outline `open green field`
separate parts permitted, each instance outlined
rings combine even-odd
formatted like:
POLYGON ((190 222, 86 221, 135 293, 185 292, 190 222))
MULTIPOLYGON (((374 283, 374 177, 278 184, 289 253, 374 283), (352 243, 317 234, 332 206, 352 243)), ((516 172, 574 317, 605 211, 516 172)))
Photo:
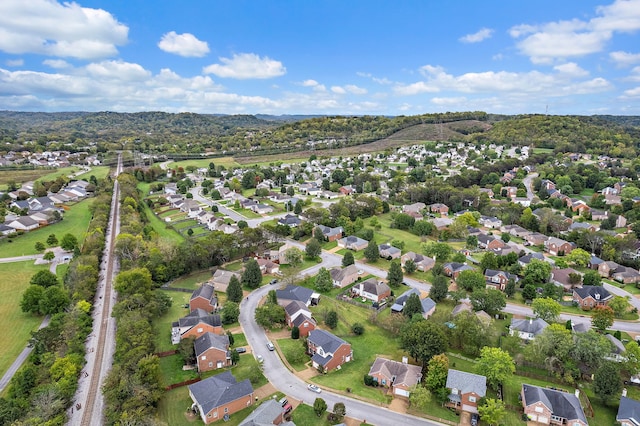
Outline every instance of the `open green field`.
MULTIPOLYGON (((292 421, 298 426, 327 426, 332 424, 327 419, 327 415, 326 412, 323 416, 319 417, 314 413, 313 407, 304 404, 300 404, 292 413, 292 421)), ((329 410, 333 408, 332 406, 327 407, 329 410)), ((348 413, 348 405, 347 407, 347 415, 348 413)), ((320 394, 318 397, 322 397, 320 394)))
MULTIPOLYGON (((206 268, 205 270, 197 271, 187 275, 182 276, 175 280, 170 283, 168 287, 185 288, 196 290, 200 285, 204 282, 208 281, 212 276, 212 272, 206 268)), ((171 294, 176 294, 172 292, 171 294)))
POLYGON ((191 295, 188 293, 172 291, 156 290, 157 291, 161 291, 171 297, 173 303, 169 311, 162 316, 154 319, 152 324, 154 332, 155 347, 157 352, 161 352, 175 349, 178 347, 171 344, 171 333, 172 323, 189 313, 189 308, 183 308, 183 304, 188 304, 191 295))
POLYGON ((180 243, 185 240, 178 232, 170 228, 168 228, 168 224, 156 216, 152 210, 145 204, 147 203, 142 203, 144 207, 144 212, 149 222, 161 239, 163 238, 174 243, 180 243))
POLYGON ((107 166, 92 166, 91 171, 83 175, 78 176, 81 179, 87 179, 87 181, 89 177, 93 175, 94 176, 98 179, 102 179, 106 178, 109 174, 111 170, 111 168, 107 166))
POLYGON ((234 159, 233 157, 219 157, 213 158, 200 159, 186 160, 176 161, 168 164, 168 168, 182 167, 186 169, 187 167, 192 166, 196 168, 208 168, 210 163, 213 163, 217 166, 224 166, 225 168, 234 167, 238 167, 239 165, 234 159))
POLYGON ((184 364, 182 357, 178 354, 159 358, 160 365, 160 369, 163 380, 165 386, 182 382, 196 378, 198 375, 197 369, 191 370, 183 370, 182 368, 184 364))
POLYGON ((6 331, 0 339, 0 376, 2 376, 23 349, 31 336, 30 332, 37 329, 43 317, 23 313, 19 305, 23 292, 29 285, 30 278, 38 271, 48 269, 48 265, 34 265, 34 261, 21 262, 0 264, 0 295, 0 323, 6 331))
POLYGON ((64 219, 57 223, 31 231, 17 237, 11 242, 6 238, 0 241, 0 257, 8 257, 37 254, 35 247, 35 243, 39 241, 46 244, 47 237, 51 234, 55 234, 59 241, 67 233, 73 234, 79 241, 83 241, 91 218, 89 207, 92 202, 92 199, 86 199, 71 206, 64 214, 64 219))
POLYGON ((302 371, 309 367, 306 365, 309 364, 309 356, 304 356, 303 362, 292 362, 294 358, 294 354, 298 354, 300 352, 304 352, 304 348, 300 339, 296 340, 292 339, 288 337, 289 338, 279 339, 276 341, 278 346, 289 363, 297 372, 302 371))
POLYGON ((7 183, 11 182, 22 183, 39 180, 49 181, 54 180, 61 175, 66 176, 79 170, 81 167, 73 166, 69 167, 56 169, 44 168, 39 168, 31 170, 4 170, 0 169, 0 189, 5 190, 7 183))

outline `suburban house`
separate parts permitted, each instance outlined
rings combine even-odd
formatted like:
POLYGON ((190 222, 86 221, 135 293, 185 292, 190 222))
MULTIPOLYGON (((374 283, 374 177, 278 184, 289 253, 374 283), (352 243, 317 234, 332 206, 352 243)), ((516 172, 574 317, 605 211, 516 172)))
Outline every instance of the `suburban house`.
POLYGON ((602 305, 603 306, 608 304, 608 303, 613 297, 604 287, 598 286, 583 286, 582 288, 573 288, 573 301, 578 303, 579 306, 584 310, 592 309, 596 306, 602 305))
POLYGON ((279 272, 279 264, 276 263, 268 259, 258 258, 256 260, 260 268, 261 272, 263 275, 268 274, 278 274, 279 272))
POLYGON ((450 262, 443 265, 444 274, 451 277, 455 280, 462 271, 467 270, 473 270, 472 267, 463 263, 450 262))
POLYGON ((411 388, 419 383, 422 377, 422 367, 408 364, 405 357, 402 362, 395 361, 383 358, 377 357, 370 369, 368 375, 372 376, 375 381, 381 386, 391 388, 392 394, 405 397, 409 397, 411 388))
POLYGON ((549 237, 541 233, 537 232, 533 232, 523 237, 526 242, 525 246, 526 245, 528 245, 539 246, 544 245, 545 241, 547 241, 549 237))
POLYGON ((572 268, 563 268, 559 269, 552 269, 550 278, 551 282, 558 286, 562 286, 565 291, 570 291, 575 287, 581 285, 582 280, 582 276, 579 272, 572 268))
POLYGON ((520 319, 512 318, 509 330, 509 335, 516 335, 524 340, 532 340, 538 335, 546 328, 550 325, 547 322, 540 318, 535 319, 531 318, 520 319))
POLYGON ((334 287, 339 287, 341 288, 349 285, 355 282, 359 277, 357 265, 353 264, 343 268, 334 268, 329 271, 333 282, 334 287))
POLYGON ((239 424, 239 426, 256 426, 279 425, 285 422, 283 418, 285 411, 284 406, 274 399, 268 399, 260 405, 239 424))
POLYGON ((504 291, 509 280, 513 279, 517 282, 517 276, 504 271, 494 270, 490 269, 486 269, 484 273, 487 288, 494 288, 499 290, 504 291))
POLYGON ((203 422, 209 424, 239 411, 251 405, 254 398, 253 389, 248 379, 238 383, 231 372, 227 371, 220 374, 208 378, 196 383, 189 385, 189 394, 193 402, 192 409, 197 409, 203 422))
POLYGON ((482 225, 488 228, 497 229, 501 227, 502 226, 502 222, 498 217, 481 216, 478 222, 482 225))
POLYGON ((546 259, 542 253, 532 252, 526 254, 518 259, 518 262, 520 266, 524 268, 525 267, 534 259, 535 259, 543 261, 546 259))
POLYGON ((324 330, 316 329, 310 332, 307 339, 308 349, 308 353, 312 356, 311 360, 314 368, 321 369, 324 371, 329 371, 338 367, 344 363, 352 360, 353 356, 351 345, 342 339, 324 330))
POLYGON ((403 310, 407 300, 412 294, 416 294, 420 299, 422 307, 422 314, 425 319, 429 318, 435 311, 436 305, 435 301, 428 297, 422 298, 420 290, 414 288, 404 293, 396 299, 394 303, 391 308, 391 313, 401 313, 403 310))
POLYGON ((626 349, 623 343, 618 339, 614 336, 610 334, 605 334, 604 337, 611 342, 612 346, 612 350, 610 354, 604 358, 611 361, 619 362, 623 362, 627 359, 624 355, 626 349))
POLYGON ((355 236, 347 236, 349 237, 342 238, 337 241, 337 246, 341 248, 348 249, 353 251, 357 251, 365 249, 368 245, 368 241, 355 236))
POLYGON ((333 228, 321 225, 318 225, 317 228, 321 228, 320 229, 325 239, 330 242, 335 241, 341 238, 342 238, 344 231, 342 227, 337 227, 333 228))
POLYGON ((636 283, 640 282, 640 272, 633 268, 621 266, 619 266, 614 270, 610 277, 619 282, 626 284, 632 283, 636 283))
POLYGON ((207 332, 195 340, 195 354, 197 358, 198 371, 203 372, 226 367, 231 365, 231 359, 229 349, 229 337, 225 334, 220 335, 209 332, 207 332))
POLYGON ((305 337, 313 330, 316 328, 317 324, 308 308, 301 302, 297 301, 293 301, 284 307, 285 311, 285 318, 289 327, 297 326, 299 330, 300 336, 305 337))
POLYGON ((531 233, 532 232, 523 227, 519 225, 505 225, 500 228, 503 233, 507 233, 511 235, 516 237, 523 238, 527 235, 531 233))
POLYGON ((601 259, 592 257, 591 264, 592 268, 596 269, 601 277, 607 278, 611 276, 613 272, 617 270, 620 266, 619 264, 613 261, 605 261, 601 259))
POLYGON ((547 425, 553 424, 556 425, 589 426, 580 402, 578 395, 579 390, 576 390, 575 394, 549 388, 544 388, 527 384, 523 384, 521 394, 522 403, 524 408, 524 412, 531 421, 547 425))
POLYGON ((285 243, 281 245, 276 249, 269 250, 264 254, 268 259, 281 265, 288 264, 287 255, 286 256, 287 251, 295 247, 289 243, 285 243))
POLYGON ((417 202, 410 205, 405 205, 403 208, 403 213, 407 214, 414 213, 419 213, 426 208, 426 204, 421 202, 417 202))
POLYGON ((288 285, 283 289, 276 290, 276 297, 279 305, 284 307, 292 301, 297 301, 301 302, 306 306, 314 305, 318 303, 320 295, 309 288, 292 285, 288 285))
POLYGON ((198 308, 172 324, 172 344, 178 344, 183 339, 191 337, 197 338, 208 332, 220 335, 224 333, 220 316, 216 314, 212 314, 202 309, 198 308))
POLYGON ((448 215, 449 211, 449 209, 447 205, 440 203, 435 203, 427 206, 427 210, 432 213, 436 213, 439 214, 444 217, 448 215))
POLYGON ((291 227, 294 228, 298 226, 302 222, 300 218, 296 215, 288 214, 278 220, 278 224, 291 227))
POLYGON ((224 292, 226 293, 231 277, 235 276, 241 282, 241 274, 236 272, 228 271, 220 269, 217 269, 213 275, 211 281, 217 291, 224 292))
POLYGON ((357 284, 351 288, 352 294, 359 296, 378 303, 385 299, 391 295, 391 290, 389 286, 382 282, 378 281, 378 279, 374 277, 357 284))
POLYGON ((213 312, 217 307, 218 303, 216 295, 215 296, 214 286, 208 283, 204 283, 192 293, 189 304, 190 311, 193 311, 199 308, 207 312, 213 312))
POLYGON ((426 272, 433 268, 435 264, 435 260, 433 258, 429 257, 419 254, 410 251, 401 256, 401 264, 403 268, 408 260, 412 260, 416 266, 416 270, 426 272))
POLYGON ((388 244, 382 244, 378 246, 379 252, 380 257, 383 258, 390 260, 392 259, 396 259, 401 257, 401 250, 388 244))
POLYGON ((566 241, 555 237, 551 237, 544 242, 544 247, 547 252, 552 255, 556 256, 565 255, 571 252, 575 248, 575 244, 566 241))
POLYGON ((449 368, 446 384, 446 388, 450 389, 449 400, 450 401, 448 405, 454 407, 458 410, 474 413, 478 413, 477 407, 479 399, 486 395, 486 377, 484 376, 453 369, 449 368))
POLYGON ((619 408, 616 416, 616 420, 623 426, 636 426, 640 424, 640 402, 629 398, 625 396, 625 392, 623 390, 623 395, 620 399, 619 408))
POLYGON ((505 246, 507 244, 503 240, 492 235, 485 234, 481 234, 477 236, 478 243, 478 247, 482 249, 489 250, 494 250, 499 249, 505 246))

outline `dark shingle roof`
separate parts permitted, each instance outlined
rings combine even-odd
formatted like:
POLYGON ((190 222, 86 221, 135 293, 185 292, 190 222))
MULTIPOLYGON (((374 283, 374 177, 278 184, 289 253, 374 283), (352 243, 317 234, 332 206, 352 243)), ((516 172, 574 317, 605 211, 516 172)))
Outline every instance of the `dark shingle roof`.
POLYGON ((592 297, 593 299, 602 301, 606 299, 611 297, 611 295, 604 287, 598 286, 584 286, 580 288, 574 288, 574 292, 578 294, 583 300, 588 297, 592 297))
POLYGON ((208 413, 215 408, 243 397, 249 396, 254 392, 249 379, 238 383, 232 373, 227 371, 223 373, 213 376, 189 386, 190 391, 197 403, 201 406, 204 413, 208 413))
POLYGON ((196 339, 195 344, 195 352, 197 356, 203 353, 207 350, 211 348, 215 348, 224 351, 228 351, 229 341, 229 337, 226 335, 218 335, 208 332, 196 339))
POLYGON ((214 314, 210 314, 202 309, 198 308, 189 314, 183 317, 178 320, 178 325, 181 327, 192 327, 201 322, 212 326, 217 327, 222 325, 220 315, 214 314))
POLYGON ((449 369, 446 384, 447 389, 458 389, 463 394, 473 392, 477 394, 481 397, 484 397, 486 393, 486 377, 484 376, 452 369, 449 369))
POLYGON ((276 290, 276 296, 278 300, 284 299, 289 300, 297 300, 302 302, 306 304, 308 303, 313 294, 312 290, 307 288, 293 285, 289 285, 284 289, 280 290, 276 290))
POLYGON ((342 345, 348 343, 340 338, 324 330, 319 329, 315 329, 310 332, 308 337, 308 341, 317 346, 322 348, 324 352, 333 353, 342 345))
POLYGON ((198 297, 201 297, 207 300, 211 300, 215 295, 214 286, 206 283, 196 289, 192 294, 191 299, 192 300, 198 297))
POLYGON ((273 399, 269 399, 260 405, 239 424, 239 426, 260 426, 273 425, 278 416, 283 413, 283 408, 279 402, 273 399))
POLYGON ((517 330, 521 332, 530 333, 534 335, 537 335, 550 325, 547 322, 540 318, 532 319, 533 318, 525 319, 518 319, 512 318, 511 323, 511 328, 517 330))
POLYGON ((579 399, 575 394, 527 384, 523 384, 524 402, 526 406, 541 402, 551 410, 552 415, 571 420, 579 419, 588 424, 582 408, 579 399))
POLYGON ((636 424, 640 424, 640 402, 623 396, 621 397, 618 411, 616 418, 617 421, 627 420, 634 421, 636 424))

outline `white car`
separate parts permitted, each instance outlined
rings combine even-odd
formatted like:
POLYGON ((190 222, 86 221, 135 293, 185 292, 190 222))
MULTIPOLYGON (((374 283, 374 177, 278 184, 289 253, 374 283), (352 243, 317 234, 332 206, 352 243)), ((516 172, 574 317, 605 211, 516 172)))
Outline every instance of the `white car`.
POLYGON ((263 363, 264 359, 262 355, 256 355, 256 359, 258 363, 263 363))
POLYGON ((316 385, 312 384, 308 384, 307 388, 311 391, 317 393, 321 393, 322 390, 316 385))
POLYGON ((271 342, 267 342, 267 344, 266 345, 269 351, 274 351, 275 347, 274 346, 271 342))

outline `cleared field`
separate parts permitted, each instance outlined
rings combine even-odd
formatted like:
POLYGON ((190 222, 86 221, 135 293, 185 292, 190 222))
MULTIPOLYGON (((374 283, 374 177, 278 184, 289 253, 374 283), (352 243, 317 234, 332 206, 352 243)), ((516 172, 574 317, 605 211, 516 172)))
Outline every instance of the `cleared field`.
POLYGON ((37 329, 43 317, 22 313, 19 304, 24 290, 29 286, 29 282, 33 274, 42 269, 47 269, 48 265, 34 265, 33 261, 23 262, 0 264, 0 274, 1 278, 0 285, 0 322, 5 330, 10 331, 1 334, 5 337, 0 337, 0 376, 3 375, 25 346, 30 337, 30 332, 37 329))
POLYGON ((191 166, 198 168, 209 168, 209 163, 213 163, 217 166, 231 167, 235 167, 240 166, 233 157, 219 157, 215 158, 211 158, 200 159, 194 160, 186 160, 176 161, 169 164, 169 168, 181 167, 185 168, 191 166))
POLYGON ((59 241, 67 233, 74 235, 79 241, 83 241, 91 216, 89 209, 91 203, 91 199, 86 199, 73 205, 65 212, 63 221, 48 226, 31 231, 17 237, 11 242, 6 238, 0 241, 0 257, 8 257, 37 254, 35 247, 35 242, 41 242, 46 244, 47 237, 51 234, 55 234, 59 241))

